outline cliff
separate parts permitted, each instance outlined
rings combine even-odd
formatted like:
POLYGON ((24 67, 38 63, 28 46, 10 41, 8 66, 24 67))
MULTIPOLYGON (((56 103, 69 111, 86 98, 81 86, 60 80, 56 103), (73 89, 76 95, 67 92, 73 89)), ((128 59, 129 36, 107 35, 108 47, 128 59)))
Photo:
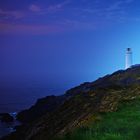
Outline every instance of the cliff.
POLYGON ((95 81, 82 84, 81 85, 71 89, 66 92, 65 95, 59 96, 53 96, 38 100, 36 104, 28 110, 22 112, 17 115, 18 119, 25 123, 24 125, 18 128, 16 132, 6 137, 2 140, 12 140, 10 139, 17 140, 46 140, 46 139, 50 140, 59 137, 76 130, 76 129, 86 125, 99 119, 101 114, 104 113, 114 112, 118 111, 118 107, 123 103, 127 101, 133 101, 140 98, 140 66, 136 66, 126 70, 121 70, 114 73, 106 76, 95 81))

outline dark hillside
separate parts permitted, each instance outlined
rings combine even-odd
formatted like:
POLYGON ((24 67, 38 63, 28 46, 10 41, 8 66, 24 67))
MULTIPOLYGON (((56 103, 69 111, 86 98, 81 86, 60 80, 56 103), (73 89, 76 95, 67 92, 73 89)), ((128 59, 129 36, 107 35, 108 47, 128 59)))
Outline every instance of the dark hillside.
POLYGON ((132 102, 140 98, 140 66, 136 67, 133 67, 129 69, 125 70, 118 71, 112 74, 99 79, 94 82, 81 84, 80 86, 74 88, 67 91, 66 94, 60 97, 56 97, 54 96, 39 100, 36 105, 32 107, 28 110, 21 112, 17 117, 27 123, 17 129, 17 131, 8 137, 6 137, 2 140, 11 140, 9 139, 18 140, 44 140, 48 139, 50 140, 58 136, 62 136, 73 131, 78 128, 94 122, 98 116, 97 114, 101 114, 118 111, 120 105, 126 102, 132 102), (29 122, 32 118, 34 119, 29 122))

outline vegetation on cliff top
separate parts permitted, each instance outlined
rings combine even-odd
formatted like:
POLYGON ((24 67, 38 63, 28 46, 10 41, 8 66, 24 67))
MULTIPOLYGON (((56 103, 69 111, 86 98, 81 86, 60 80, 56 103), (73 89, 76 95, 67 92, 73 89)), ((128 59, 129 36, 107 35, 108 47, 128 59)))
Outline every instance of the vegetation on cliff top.
POLYGON ((97 114, 97 118, 99 119, 93 119, 89 124, 76 129, 76 130, 70 133, 68 133, 64 136, 60 138, 61 137, 54 139, 57 140, 140 140, 140 99, 138 99, 131 101, 127 101, 120 104, 118 111, 114 112, 105 113, 101 114, 97 114))

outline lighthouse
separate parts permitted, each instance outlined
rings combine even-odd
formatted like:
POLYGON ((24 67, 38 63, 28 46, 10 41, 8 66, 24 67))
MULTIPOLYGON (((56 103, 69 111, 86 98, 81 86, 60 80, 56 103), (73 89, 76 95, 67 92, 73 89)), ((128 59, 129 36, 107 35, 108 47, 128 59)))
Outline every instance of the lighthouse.
POLYGON ((131 48, 127 48, 126 51, 126 56, 125 65, 125 69, 127 69, 131 67, 132 65, 132 52, 131 48))

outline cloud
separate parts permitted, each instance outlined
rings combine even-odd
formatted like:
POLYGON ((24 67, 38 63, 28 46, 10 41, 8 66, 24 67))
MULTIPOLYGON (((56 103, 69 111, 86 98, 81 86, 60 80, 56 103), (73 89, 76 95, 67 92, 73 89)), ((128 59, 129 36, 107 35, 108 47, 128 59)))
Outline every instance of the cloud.
POLYGON ((59 10, 63 10, 61 9, 65 7, 63 6, 66 6, 69 2, 70 4, 70 0, 67 0, 61 3, 58 3, 54 5, 50 5, 48 8, 48 12, 55 12, 59 10))
POLYGON ((114 10, 118 10, 125 6, 127 4, 129 4, 135 1, 133 0, 119 0, 121 1, 117 1, 109 6, 106 10, 110 11, 114 10))
POLYGON ((84 29, 89 30, 96 30, 100 25, 96 22, 94 21, 90 22, 92 21, 88 22, 90 21, 85 21, 71 20, 68 19, 64 20, 62 23, 61 21, 61 26, 64 27, 66 27, 68 31, 69 30, 74 30, 72 29, 77 30, 86 30, 84 29))
POLYGON ((9 10, 5 11, 1 9, 0 10, 0 17, 3 17, 8 18, 12 17, 16 19, 21 18, 24 16, 24 13, 19 11, 7 11, 9 10))
POLYGON ((0 23, 0 34, 13 34, 13 35, 15 34, 28 35, 26 34, 31 35, 38 35, 47 34, 61 32, 63 31, 63 29, 57 26, 53 25, 37 25, 31 24, 33 25, 25 24, 14 24, 4 23, 0 23))
POLYGON ((4 35, 8 34, 15 35, 44 35, 60 33, 67 32, 75 30, 94 30, 98 28, 98 24, 94 22, 90 22, 73 20, 64 20, 60 22, 59 22, 56 24, 39 25, 31 24, 14 24, 4 23, 0 23, 0 35, 4 35))
POLYGON ((55 4, 51 4, 47 6, 49 7, 43 8, 37 5, 33 4, 30 5, 29 8, 30 11, 33 12, 38 15, 49 15, 51 13, 56 13, 56 12, 64 10, 64 7, 71 2, 69 1, 71 0, 64 0, 66 1, 59 3, 55 4))
POLYGON ((121 0, 117 1, 111 4, 103 10, 105 10, 105 17, 108 19, 113 19, 120 22, 124 22, 126 20, 127 10, 126 12, 126 7, 129 7, 127 6, 133 2, 135 1, 133 0, 121 0))
POLYGON ((131 3, 135 1, 133 0, 119 0, 115 2, 109 3, 107 3, 104 7, 101 5, 101 1, 97 3, 94 5, 89 6, 85 5, 75 6, 69 7, 68 11, 67 9, 67 5, 71 3, 73 1, 68 0, 64 0, 66 1, 59 3, 51 4, 45 7, 34 4, 27 5, 26 10, 18 11, 11 11, 9 10, 5 11, 1 9, 0 10, 0 16, 4 17, 5 18, 1 18, 0 25, 0 34, 31 34, 46 34, 62 32, 74 30, 82 30, 89 29, 93 30, 98 29, 98 28, 107 24, 114 23, 114 21, 118 22, 122 21, 126 21, 127 17, 126 18, 127 12, 125 8, 125 7, 131 3), (18 24, 10 24, 10 21, 15 21, 15 23, 20 23, 18 24), (53 15, 56 15, 57 12, 58 18, 54 18, 53 15), (30 18, 30 24, 28 24, 28 19, 30 18), (18 20, 19 18, 23 18, 22 20, 18 20), (33 19, 38 19, 39 16, 39 20, 35 20, 33 19), (24 21, 25 24, 21 23, 24 21), (15 19, 16 20, 11 20, 11 19, 15 19))
POLYGON ((63 9, 65 5, 69 3, 71 1, 67 0, 66 1, 52 5, 47 6, 49 7, 43 8, 36 4, 31 4, 29 5, 25 8, 21 10, 8 10, 8 9, 6 10, 0 9, 0 18, 1 16, 0 22, 13 20, 14 21, 16 22, 18 19, 23 18, 26 20, 26 18, 35 18, 35 17, 37 18, 39 16, 46 16, 52 13, 54 14, 59 11, 63 9))
POLYGON ((134 0, 125 0, 125 3, 129 3, 127 4, 134 2, 134 0))
POLYGON ((95 4, 87 7, 85 5, 83 8, 79 7, 76 9, 75 13, 78 13, 79 14, 79 18, 78 19, 83 17, 83 19, 90 19, 91 22, 95 21, 94 22, 98 21, 99 23, 104 22, 106 24, 110 24, 114 22, 125 22, 127 18, 128 14, 127 11, 130 4, 136 0, 117 0, 119 1, 110 2, 112 3, 107 3, 103 6, 102 7, 101 1, 95 4))
POLYGON ((111 11, 118 10, 121 8, 121 4, 124 3, 122 1, 118 1, 112 4, 107 8, 106 9, 107 11, 111 11))
POLYGON ((38 6, 34 4, 33 4, 29 6, 29 10, 33 12, 40 12, 41 10, 42 9, 38 6))

